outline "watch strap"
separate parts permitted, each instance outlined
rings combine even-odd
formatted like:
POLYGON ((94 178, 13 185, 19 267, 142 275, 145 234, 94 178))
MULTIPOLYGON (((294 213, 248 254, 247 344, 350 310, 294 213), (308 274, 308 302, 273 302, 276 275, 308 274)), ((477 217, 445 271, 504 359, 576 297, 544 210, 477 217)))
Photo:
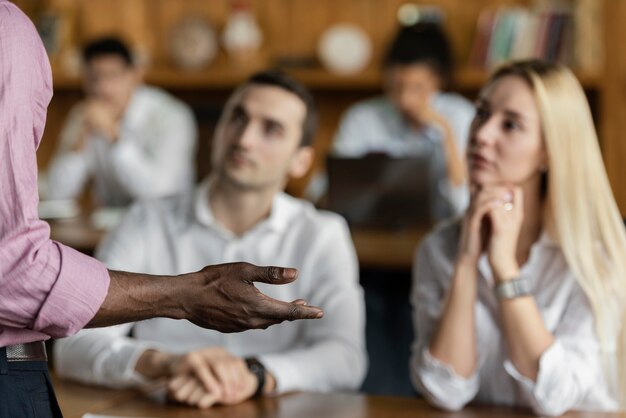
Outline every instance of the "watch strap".
POLYGON ((512 279, 498 283, 495 287, 495 292, 498 299, 510 299, 524 296, 528 296, 531 292, 531 288, 530 283, 527 278, 521 278, 517 277, 517 278, 512 279))
POLYGON ((254 357, 246 358, 245 359, 246 364, 250 372, 256 377, 258 385, 256 391, 252 397, 255 398, 260 397, 263 393, 265 385, 266 370, 264 365, 254 357))

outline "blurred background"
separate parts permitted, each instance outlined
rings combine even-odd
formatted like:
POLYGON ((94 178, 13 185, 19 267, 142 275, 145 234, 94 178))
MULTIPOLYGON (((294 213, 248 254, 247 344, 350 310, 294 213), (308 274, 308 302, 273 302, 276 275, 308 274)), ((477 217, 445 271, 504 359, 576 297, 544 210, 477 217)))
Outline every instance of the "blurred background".
MULTIPOLYGON (((49 109, 47 129, 38 155, 40 168, 45 169, 55 148, 59 132, 70 108, 82 97, 80 47, 90 40, 108 35, 117 35, 129 43, 146 73, 146 83, 165 88, 191 105, 201 125, 198 175, 208 172, 207 141, 222 104, 231 89, 253 72, 266 67, 281 67, 313 89, 321 111, 321 127, 316 141, 317 159, 313 172, 322 166, 342 112, 351 104, 381 91, 380 68, 385 47, 401 23, 409 24, 420 19, 440 20, 452 42, 457 69, 450 87, 472 100, 492 67, 507 59, 534 56, 563 61, 575 69, 588 94, 597 123, 609 173, 622 213, 626 212, 626 183, 618 168, 626 153, 626 147, 620 139, 623 122, 625 49, 617 45, 623 37, 626 14, 622 0, 449 0, 408 2, 403 0, 15 0, 35 22, 47 47, 53 67, 55 95, 49 109), (250 25, 254 33, 243 47, 236 47, 237 32, 250 34, 250 25)), ((288 186, 291 194, 302 195, 310 175, 288 186)))

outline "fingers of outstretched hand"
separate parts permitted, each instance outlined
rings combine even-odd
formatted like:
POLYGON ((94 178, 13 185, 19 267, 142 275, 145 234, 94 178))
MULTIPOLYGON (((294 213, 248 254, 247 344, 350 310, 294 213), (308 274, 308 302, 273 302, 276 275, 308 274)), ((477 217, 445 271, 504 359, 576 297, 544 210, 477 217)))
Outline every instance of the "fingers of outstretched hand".
POLYGON ((298 273, 297 269, 272 266, 266 266, 264 267, 252 265, 248 265, 244 270, 245 272, 246 280, 271 284, 286 284, 296 280, 298 273))
POLYGON ((323 310, 318 307, 308 305, 306 301, 301 299, 298 299, 292 302, 286 302, 274 299, 263 294, 264 300, 260 305, 261 306, 258 313, 260 317, 272 321, 272 323, 278 323, 284 321, 291 321, 303 319, 318 319, 323 317, 323 310))

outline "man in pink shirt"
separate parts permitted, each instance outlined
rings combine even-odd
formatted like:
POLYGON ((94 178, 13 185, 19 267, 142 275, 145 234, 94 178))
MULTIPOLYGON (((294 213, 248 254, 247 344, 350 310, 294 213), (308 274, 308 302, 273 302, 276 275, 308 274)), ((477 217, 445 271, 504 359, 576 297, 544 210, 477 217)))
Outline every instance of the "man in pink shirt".
POLYGON ((37 208, 38 202, 36 152, 44 129, 47 107, 52 95, 51 71, 43 45, 32 23, 16 6, 6 0, 0 0, 0 400, 0 418, 30 416, 34 409, 36 416, 61 417, 49 382, 43 341, 52 337, 68 336, 87 326, 105 326, 131 321, 137 321, 158 316, 188 320, 200 326, 224 332, 234 332, 252 328, 263 328, 287 320, 319 318, 324 314, 319 308, 310 307, 300 300, 289 303, 274 300, 260 293, 253 285, 253 281, 281 284, 293 281, 298 273, 294 270, 275 267, 258 267, 243 263, 209 266, 198 272, 172 277, 109 271, 101 263, 59 243, 50 240, 48 224, 38 219, 37 208), (41 402, 43 395, 49 402, 41 402))

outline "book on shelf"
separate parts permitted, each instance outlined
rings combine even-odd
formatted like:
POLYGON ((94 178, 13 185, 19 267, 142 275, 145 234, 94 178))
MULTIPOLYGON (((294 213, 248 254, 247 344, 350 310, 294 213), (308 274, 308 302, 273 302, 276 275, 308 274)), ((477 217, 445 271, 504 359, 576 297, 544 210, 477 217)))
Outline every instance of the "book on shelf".
POLYGON ((536 58, 559 62, 580 70, 592 72, 600 68, 602 52, 601 32, 594 22, 598 21, 601 10, 595 0, 577 0, 568 4, 545 2, 538 7, 528 8, 517 6, 507 6, 496 8, 488 8, 482 11, 478 19, 473 43, 469 59, 469 66, 491 69, 509 60, 536 58))

